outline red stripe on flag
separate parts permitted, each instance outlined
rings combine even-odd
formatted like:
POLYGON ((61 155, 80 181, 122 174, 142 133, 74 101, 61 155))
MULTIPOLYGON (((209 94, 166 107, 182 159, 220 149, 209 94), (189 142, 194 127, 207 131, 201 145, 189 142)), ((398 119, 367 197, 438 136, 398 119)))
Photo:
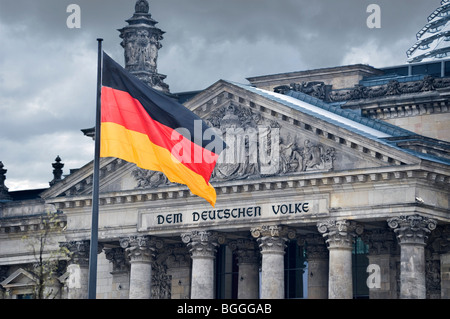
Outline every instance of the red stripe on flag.
POLYGON ((169 150, 175 158, 188 168, 200 175, 205 179, 206 183, 208 183, 212 172, 218 159, 218 155, 192 142, 171 128, 164 125, 152 119, 138 100, 132 97, 129 93, 107 87, 102 87, 101 104, 101 123, 111 122, 118 124, 129 130, 138 132, 147 135, 152 143, 169 150), (183 153, 180 150, 188 151, 183 153))

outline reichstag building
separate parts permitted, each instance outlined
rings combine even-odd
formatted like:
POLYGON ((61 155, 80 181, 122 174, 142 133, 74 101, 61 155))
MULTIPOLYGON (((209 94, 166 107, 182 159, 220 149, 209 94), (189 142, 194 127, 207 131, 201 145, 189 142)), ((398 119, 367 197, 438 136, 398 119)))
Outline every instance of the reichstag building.
MULTIPOLYGON (((126 69, 150 86, 181 102, 224 136, 229 148, 222 153, 211 179, 218 195, 215 208, 190 192, 186 186, 170 183, 163 174, 138 168, 133 164, 114 158, 102 158, 100 164, 99 229, 97 299, 279 299, 288 298, 331 299, 369 298, 374 299, 442 299, 450 297, 450 60, 446 59, 449 51, 450 2, 444 1, 429 17, 426 26, 418 33, 417 42, 407 53, 409 59, 404 65, 382 68, 359 64, 252 77, 244 84, 221 80, 198 92, 172 93, 156 66, 164 32, 157 27, 146 0, 138 0, 132 17, 120 31, 126 69)), ((93 162, 63 175, 64 159, 57 157, 52 165, 54 177, 48 188, 9 192, 7 185, 7 163, 0 163, 0 299, 41 298, 78 299, 87 297, 92 204, 93 162)), ((82 129, 87 139, 92 137, 93 129, 82 129)))

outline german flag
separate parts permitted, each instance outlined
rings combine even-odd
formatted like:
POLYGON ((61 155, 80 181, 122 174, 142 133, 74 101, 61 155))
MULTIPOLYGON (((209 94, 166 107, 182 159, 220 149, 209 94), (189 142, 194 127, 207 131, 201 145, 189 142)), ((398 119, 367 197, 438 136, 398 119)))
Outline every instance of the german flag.
POLYGON ((191 192, 207 200, 214 207, 216 200, 216 193, 209 181, 219 155, 226 145, 218 135, 213 135, 213 141, 207 141, 203 139, 205 131, 210 129, 200 118, 175 100, 163 93, 149 87, 123 68, 104 52, 103 61, 101 98, 101 136, 100 157, 116 157, 135 164, 144 169, 162 172, 172 182, 188 185, 191 192))

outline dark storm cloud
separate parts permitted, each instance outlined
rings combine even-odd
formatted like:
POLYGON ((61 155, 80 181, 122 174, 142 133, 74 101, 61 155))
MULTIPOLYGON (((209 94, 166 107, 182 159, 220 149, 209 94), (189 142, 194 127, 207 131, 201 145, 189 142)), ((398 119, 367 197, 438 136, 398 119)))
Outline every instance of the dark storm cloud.
MULTIPOLYGON (((356 63, 367 63, 377 67, 405 63, 407 49, 414 44, 415 35, 426 22, 427 16, 441 4, 439 0, 423 1, 413 0, 155 0, 149 1, 151 14, 165 34, 159 54, 158 71, 166 76, 172 92, 203 89, 220 79, 246 82, 245 78, 257 75, 286 72, 356 63), (381 7, 381 29, 369 29, 366 24, 367 15, 366 8, 373 2, 381 7)), ((124 27, 134 11, 135 0, 0 0, 0 131, 0 159, 8 170, 6 184, 12 189, 47 186, 52 177, 51 164, 59 154, 65 164, 65 174, 71 168, 78 168, 93 158, 93 142, 81 134, 80 129, 92 127, 94 122, 97 45, 96 38, 104 37, 104 50, 123 65, 123 51, 117 29, 124 27), (68 4, 79 4, 81 11, 81 29, 69 29, 66 25, 68 4)))

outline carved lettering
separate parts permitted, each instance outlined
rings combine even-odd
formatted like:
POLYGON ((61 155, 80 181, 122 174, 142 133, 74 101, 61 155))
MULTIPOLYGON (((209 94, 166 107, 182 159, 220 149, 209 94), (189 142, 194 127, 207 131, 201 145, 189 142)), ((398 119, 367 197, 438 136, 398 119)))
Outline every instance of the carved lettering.
POLYGON ((175 212, 163 209, 156 213, 150 211, 141 213, 140 231, 143 231, 154 228, 167 227, 175 225, 180 226, 193 227, 206 226, 211 224, 218 225, 226 225, 231 222, 248 222, 250 223, 268 221, 301 219, 305 217, 311 217, 311 214, 320 214, 323 216, 328 214, 329 206, 327 198, 311 196, 313 197, 300 199, 296 202, 263 202, 249 206, 227 207, 218 207, 215 209, 203 208, 195 210, 185 210, 175 212))
POLYGON ((213 210, 198 212, 192 212, 192 219, 194 222, 203 221, 213 221, 217 219, 221 220, 224 219, 236 219, 254 217, 261 217, 261 206, 256 206, 254 207, 245 207, 229 209, 225 209, 213 210))
POLYGON ((183 221, 182 217, 182 213, 178 213, 176 214, 158 215, 157 218, 157 223, 158 225, 167 224, 171 224, 182 223, 183 221))
POLYGON ((272 205, 272 212, 277 216, 279 212, 281 215, 290 214, 305 213, 309 211, 309 203, 305 202, 306 203, 301 203, 290 204, 286 204, 272 205))

